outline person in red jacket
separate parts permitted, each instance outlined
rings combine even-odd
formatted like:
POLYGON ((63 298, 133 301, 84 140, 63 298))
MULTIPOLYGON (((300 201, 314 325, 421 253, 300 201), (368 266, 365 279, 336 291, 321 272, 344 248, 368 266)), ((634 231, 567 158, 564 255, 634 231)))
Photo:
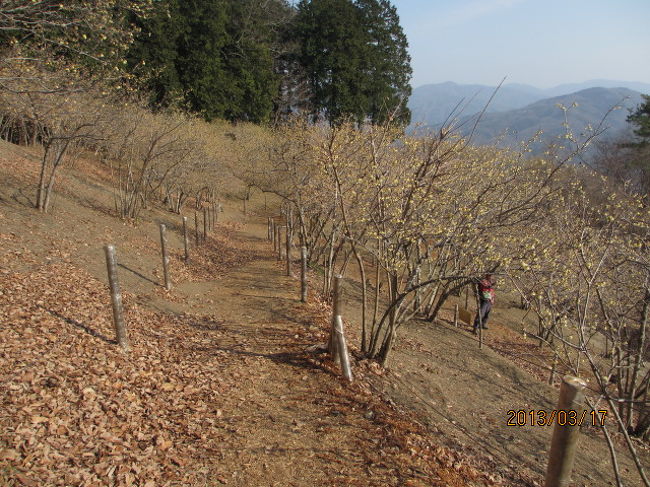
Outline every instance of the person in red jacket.
POLYGON ((474 333, 478 332, 479 322, 483 329, 487 329, 487 323, 492 306, 494 303, 495 292, 494 287, 495 282, 493 278, 492 274, 486 274, 483 279, 480 280, 478 284, 479 302, 479 309, 474 322, 474 333))

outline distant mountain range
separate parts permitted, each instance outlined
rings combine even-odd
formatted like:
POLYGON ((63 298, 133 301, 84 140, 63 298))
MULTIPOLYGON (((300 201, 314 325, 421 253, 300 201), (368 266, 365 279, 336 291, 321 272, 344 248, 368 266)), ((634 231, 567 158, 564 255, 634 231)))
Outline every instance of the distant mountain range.
POLYGON ((486 105, 490 97, 494 95, 474 133, 473 139, 476 144, 497 143, 502 146, 514 145, 533 136, 539 130, 545 132, 537 148, 547 145, 549 141, 563 132, 564 114, 557 104, 569 107, 575 102, 577 106, 569 109, 568 116, 569 125, 576 134, 582 133, 587 125, 596 126, 614 105, 622 107, 609 113, 604 123, 606 130, 602 137, 611 138, 630 128, 626 121, 629 110, 642 102, 641 93, 650 93, 650 84, 607 80, 594 80, 583 83, 562 85, 545 90, 522 84, 503 85, 495 94, 495 88, 482 85, 461 85, 451 82, 423 86, 415 89, 409 101, 409 106, 412 112, 412 132, 419 124, 417 131, 437 128, 450 117, 457 120, 462 127, 461 131, 466 135, 473 126, 473 122, 486 105))

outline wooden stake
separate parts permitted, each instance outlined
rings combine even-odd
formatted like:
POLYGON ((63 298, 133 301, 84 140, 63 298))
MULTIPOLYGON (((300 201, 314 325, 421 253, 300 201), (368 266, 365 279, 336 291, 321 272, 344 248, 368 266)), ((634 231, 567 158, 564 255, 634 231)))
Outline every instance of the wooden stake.
POLYGON ((190 258, 189 255, 188 235, 187 232, 187 217, 183 216, 182 218, 183 226, 183 233, 184 247, 185 255, 184 259, 186 263, 188 263, 190 258))
POLYGON ((123 317, 123 309, 122 298, 119 285, 117 270, 117 261, 114 246, 110 245, 104 246, 106 258, 107 268, 111 297, 113 312, 113 321, 116 333, 117 342, 125 351, 129 351, 129 346, 126 328, 123 317))
POLYGON ((324 297, 327 293, 327 256, 323 254, 323 282, 322 293, 324 297))
POLYGON ((579 378, 571 376, 565 376, 562 381, 557 408, 557 419, 554 427, 544 487, 565 487, 569 485, 576 452, 580 426, 576 420, 576 425, 570 426, 569 413, 575 411, 577 418, 580 418, 584 409, 584 390, 587 382, 579 378), (566 416, 566 421, 562 420, 562 416, 566 416))
POLYGON ((200 238, 198 220, 198 216, 197 211, 194 212, 195 230, 195 236, 196 246, 198 247, 200 244, 200 238))
POLYGON ((291 238, 290 229, 288 225, 285 228, 285 246, 286 268, 286 275, 291 277, 291 238))
POLYGON ((160 224, 160 234, 163 266, 164 280, 165 289, 170 290, 171 288, 171 283, 169 277, 169 268, 168 270, 169 260, 167 249, 166 227, 164 224, 160 224))
POLYGON ((337 315, 335 318, 336 346, 340 363, 344 376, 350 383, 353 379, 348 351, 343 329, 343 324, 341 316, 337 315))
POLYGON ((334 360, 337 360, 335 334, 335 323, 336 317, 341 315, 342 307, 341 299, 342 283, 342 276, 337 274, 334 278, 332 297, 332 303, 333 311, 331 321, 331 328, 328 343, 328 349, 334 360))
POLYGON ((208 226, 207 215, 207 208, 203 208, 203 238, 204 244, 207 240, 208 231, 207 224, 208 226))
POLYGON ((308 285, 307 278, 307 247, 302 245, 301 250, 301 302, 305 303, 307 300, 307 289, 308 285))
MULTIPOLYGON (((415 292, 413 303, 413 307, 414 307, 413 311, 419 313, 421 310, 421 288, 417 288, 415 292)), ((419 285, 421 281, 421 271, 419 266, 415 273, 415 279, 414 284, 419 285)))
POLYGON ((276 224, 274 225, 273 244, 273 252, 277 254, 277 235, 279 226, 276 224))
POLYGON ((478 284, 476 286, 476 297, 477 309, 478 327, 479 349, 483 349, 483 326, 481 313, 480 294, 478 284))
POLYGON ((334 275, 333 298, 333 316, 342 315, 342 287, 343 275, 334 275))
POLYGON ((553 360, 551 369, 548 382, 551 385, 553 385, 555 378, 557 363, 558 359, 557 355, 554 355, 554 359, 553 360))
POLYGON ((454 327, 458 327, 459 308, 458 304, 455 304, 454 311, 454 327))

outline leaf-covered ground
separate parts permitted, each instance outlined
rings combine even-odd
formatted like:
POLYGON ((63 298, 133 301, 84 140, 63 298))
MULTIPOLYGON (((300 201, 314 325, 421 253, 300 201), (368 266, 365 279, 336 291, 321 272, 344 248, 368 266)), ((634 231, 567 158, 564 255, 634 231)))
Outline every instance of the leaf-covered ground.
MULTIPOLYGON (((261 314, 249 303, 239 303, 251 313, 241 323, 215 315, 171 314, 152 311, 136 303, 135 296, 127 294, 125 304, 131 352, 125 353, 114 344, 107 285, 70 264, 45 264, 30 272, 4 272, 0 281, 0 360, 2 449, 0 453, 9 485, 135 485, 139 486, 180 485, 458 485, 484 477, 449 452, 430 443, 418 426, 371 394, 363 379, 351 387, 343 383, 329 363, 304 351, 306 346, 321 339, 328 309, 317 302, 304 306, 290 295, 296 283, 281 277, 280 267, 263 251, 255 260, 230 272, 228 280, 257 291, 255 306, 266 300, 283 300, 282 312, 275 316, 274 304, 261 314), (268 295, 256 288, 255 283, 266 284, 268 295)), ((230 311, 238 305, 229 302, 230 311)))
POLYGON ((307 347, 324 340, 330 308, 314 297, 305 306, 298 300, 297 281, 285 277, 263 236, 264 226, 236 221, 242 217, 229 207, 205 246, 193 248, 190 264, 183 264, 178 217, 153 209, 138 226, 124 224, 112 217, 105 173, 91 165, 63 173, 51 215, 40 215, 31 208, 35 155, 20 148, 10 157, 0 157, 0 167, 7 183, 0 189, 0 455, 0 486, 281 486, 351 485, 438 486, 493 485, 490 473, 479 472, 468 458, 430 441, 426 430, 373 391, 364 376, 382 373, 368 363, 355 364, 356 383, 348 386, 328 358, 305 351, 307 347), (115 344, 102 244, 116 243, 131 350, 125 353, 115 344), (172 291, 162 289, 157 236, 158 222, 165 222, 170 231, 172 291))
MULTIPOLYGON (((191 238, 191 261, 183 263, 180 217, 155 207, 144 212, 137 226, 114 219, 107 170, 83 159, 72 169, 61 173, 51 215, 40 215, 30 207, 36 173, 35 152, 0 142, 0 267, 0 487, 65 485, 70 486, 442 486, 539 485, 550 431, 504 427, 506 408, 536 407, 522 400, 531 388, 553 405, 555 392, 488 350, 480 353, 466 332, 441 324, 417 324, 404 330, 388 372, 370 362, 353 360, 355 384, 346 384, 328 358, 305 351, 311 345, 324 342, 330 308, 313 295, 307 305, 300 304, 297 280, 286 277, 265 239, 265 218, 245 218, 228 202, 206 245, 196 248, 191 238), (104 243, 116 244, 131 350, 123 353, 114 341, 103 248, 104 243), (157 224, 167 224, 171 257, 172 291, 163 290, 157 224)), ((505 317, 497 314, 488 345, 513 360, 528 356, 530 347, 500 325, 505 317)), ((607 456, 590 452, 577 466, 603 460, 597 478, 607 477, 607 456)), ((588 468, 579 485, 603 485, 588 468)), ((353 323, 358 306, 350 293, 346 314, 353 323)), ((353 353, 359 330, 348 327, 353 353)), ((528 370, 543 379, 544 373, 533 367, 528 370)), ((193 229, 193 211, 187 214, 193 229)))

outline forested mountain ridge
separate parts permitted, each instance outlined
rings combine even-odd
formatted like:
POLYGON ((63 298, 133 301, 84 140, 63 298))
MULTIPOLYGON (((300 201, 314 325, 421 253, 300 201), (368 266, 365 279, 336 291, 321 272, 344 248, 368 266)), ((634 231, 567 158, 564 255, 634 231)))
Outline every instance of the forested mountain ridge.
MULTIPOLYGON (((611 139, 620 135, 629 128, 626 120, 630 110, 641 104, 642 98, 640 93, 624 88, 590 88, 575 93, 544 99, 521 108, 504 112, 485 113, 473 134, 473 141, 477 144, 486 144, 497 143, 501 146, 515 146, 533 137, 540 130, 542 134, 540 141, 534 145, 533 152, 542 151, 550 143, 554 142, 566 133, 565 121, 575 136, 587 135, 590 127, 596 130, 600 124, 602 131, 601 138, 611 139), (563 106, 566 110, 566 120, 563 106)), ((468 123, 464 125, 463 132, 468 135, 472 124, 468 123)))
POLYGON ((457 116, 465 116, 472 115, 482 110, 486 105, 488 111, 504 111, 519 108, 544 98, 543 94, 535 94, 518 87, 503 86, 495 93, 496 87, 476 84, 467 85, 450 82, 424 85, 414 89, 408 105, 412 113, 412 125, 435 126, 443 122, 453 113, 457 116), (493 94, 495 95, 491 103, 487 104, 493 94))
POLYGON ((539 153, 565 133, 565 121, 575 135, 585 134, 585 129, 590 126, 595 129, 602 122, 600 139, 611 140, 631 130, 627 121, 630 110, 635 108, 643 101, 641 93, 625 88, 609 88, 595 87, 568 94, 534 100, 540 95, 524 92, 522 87, 502 87, 496 93, 493 100, 487 104, 495 89, 478 85, 464 85, 445 84, 435 85, 438 97, 444 92, 449 96, 426 105, 422 102, 424 87, 416 89, 410 103, 413 114, 412 130, 423 132, 441 125, 458 104, 458 109, 448 122, 455 120, 460 132, 464 135, 472 134, 472 142, 479 145, 496 144, 502 147, 516 147, 541 131, 540 139, 532 147, 534 153, 539 153), (475 122, 482 108, 487 108, 475 128, 475 122), (419 128, 416 122, 423 117, 429 117, 430 122, 423 122, 419 128), (526 97, 533 98, 532 102, 517 106, 525 101, 526 97), (503 109, 509 105, 514 105, 512 109, 503 109), (565 112, 562 107, 567 108, 565 120, 565 112))
POLYGON ((413 93, 409 101, 408 105, 412 113, 412 125, 435 126, 446 121, 455 108, 454 117, 462 118, 476 114, 485 108, 487 113, 496 112, 502 112, 519 109, 541 100, 562 96, 592 88, 623 88, 642 93, 650 93, 650 84, 644 83, 609 80, 592 80, 581 83, 564 84, 548 89, 542 89, 529 85, 514 83, 505 84, 499 88, 492 86, 476 84, 462 84, 451 82, 424 85, 413 89, 413 93), (487 104, 493 94, 493 99, 487 104))

